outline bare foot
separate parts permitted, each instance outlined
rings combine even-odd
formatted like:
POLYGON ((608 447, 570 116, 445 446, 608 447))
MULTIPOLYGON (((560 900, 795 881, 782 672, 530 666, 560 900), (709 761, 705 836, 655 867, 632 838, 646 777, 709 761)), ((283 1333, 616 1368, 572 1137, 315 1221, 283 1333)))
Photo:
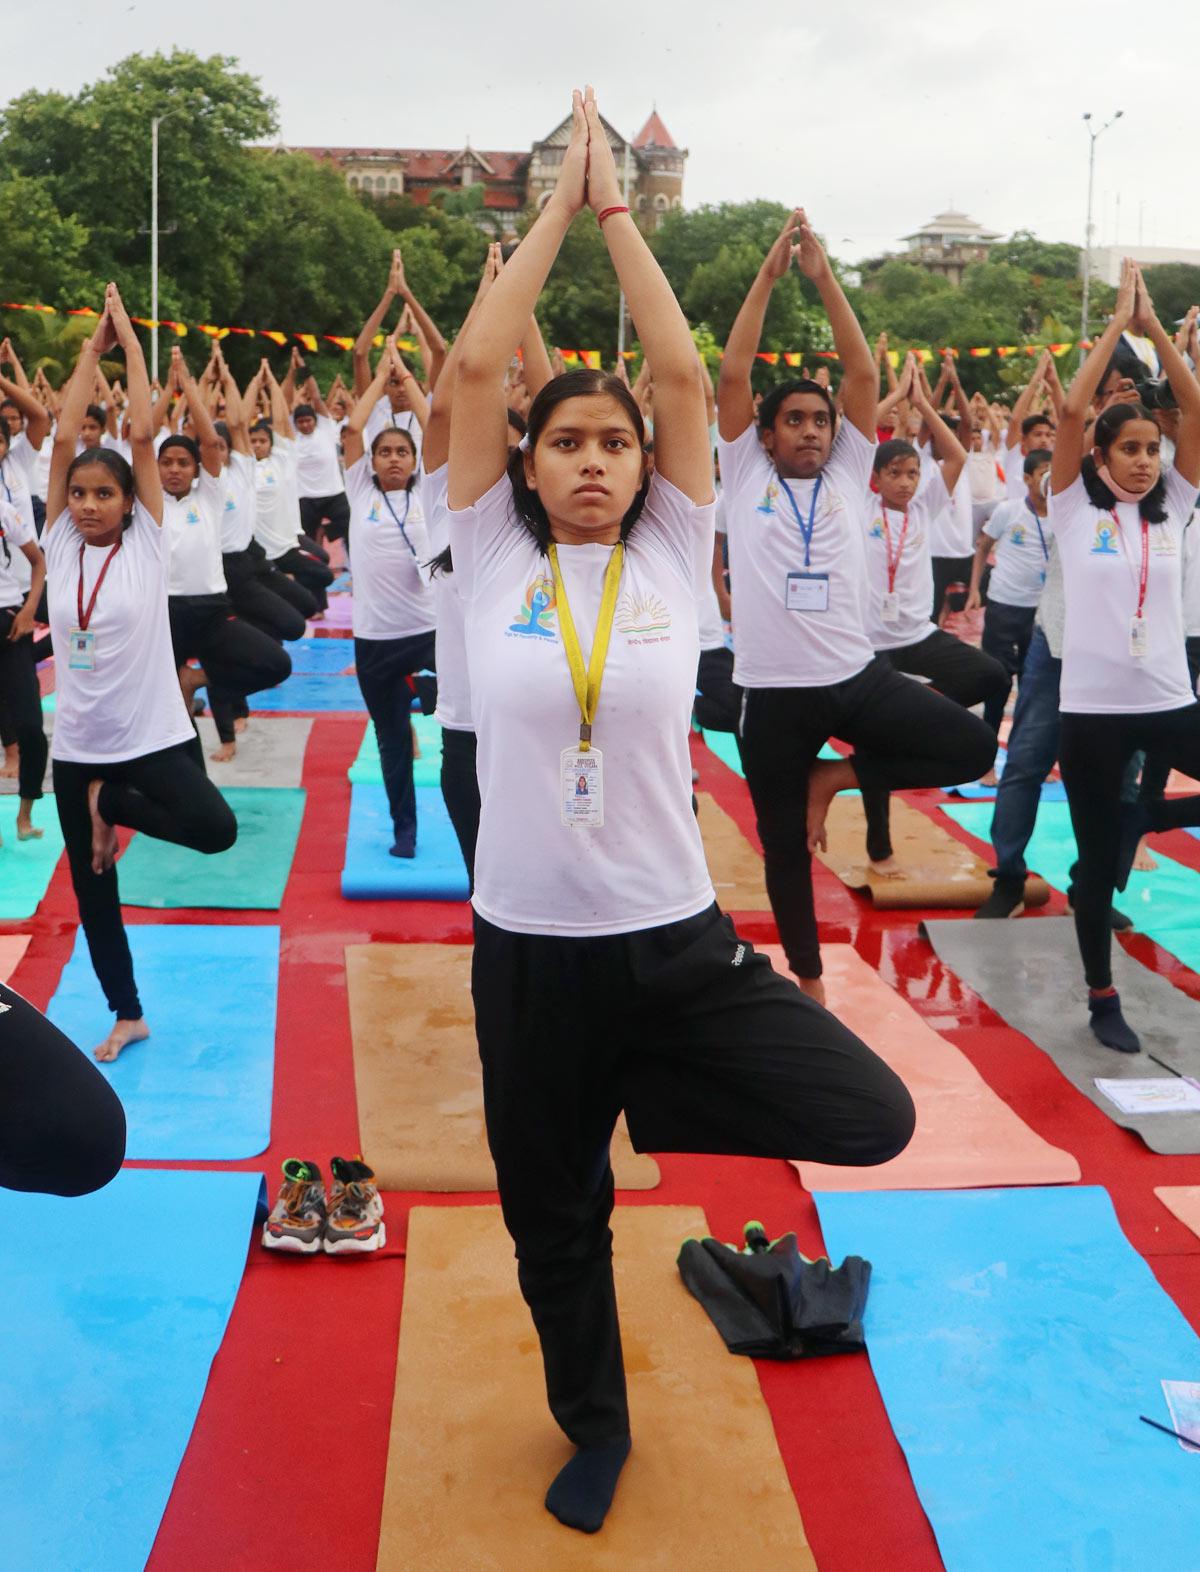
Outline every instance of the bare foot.
POLYGON ((17 744, 10 744, 4 748, 3 762, 0 766, 0 779, 16 779, 19 772, 19 752, 17 744))
POLYGON ((40 839, 44 836, 44 830, 33 825, 31 818, 32 805, 27 803, 23 802, 18 812, 16 823, 16 828, 18 841, 24 841, 40 839))
POLYGON ((325 611, 319 611, 313 614, 309 620, 314 623, 324 621, 326 615, 325 611))
POLYGON ((1150 852, 1144 838, 1139 842, 1132 863, 1132 871, 1153 871, 1159 867, 1157 860, 1150 852))
POLYGON ((244 733, 247 729, 249 724, 249 717, 240 716, 235 718, 234 725, 235 733, 240 734, 244 733))
POLYGON ((118 1019, 109 1035, 94 1051, 94 1056, 98 1061, 105 1062, 115 1061, 123 1049, 131 1043, 148 1039, 150 1035, 150 1030, 144 1019, 132 1020, 124 1020, 118 1019))
POLYGON ((798 978, 797 982, 801 991, 824 1007, 827 1002, 822 978, 816 977, 814 978, 798 978))
POLYGON ((979 780, 979 785, 987 787, 998 785, 998 778, 994 768, 986 772, 979 780))
POLYGON ((178 676, 183 696, 190 712, 193 698, 199 688, 207 686, 207 675, 201 667, 185 665, 179 668, 178 676))
POLYGON ((236 741, 221 743, 209 756, 212 761, 222 763, 232 761, 236 755, 236 741))
POLYGON ((829 806, 838 791, 857 786, 857 780, 852 764, 848 759, 828 760, 817 759, 811 766, 808 784, 807 839, 810 852, 823 851, 827 845, 825 824, 829 806))
POLYGON ((886 879, 897 879, 903 877, 903 867, 893 854, 885 859, 879 861, 869 860, 868 865, 869 871, 878 877, 886 879))
POLYGON ((119 847, 116 830, 101 817, 98 807, 98 798, 103 782, 94 779, 88 786, 88 804, 92 822, 92 869, 95 874, 101 875, 112 868, 115 862, 119 847))

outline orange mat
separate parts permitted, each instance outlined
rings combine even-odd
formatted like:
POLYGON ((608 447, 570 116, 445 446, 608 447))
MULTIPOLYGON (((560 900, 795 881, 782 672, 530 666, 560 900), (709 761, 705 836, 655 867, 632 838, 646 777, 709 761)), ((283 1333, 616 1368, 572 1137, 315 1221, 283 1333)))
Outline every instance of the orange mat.
MULTIPOLYGON (((793 1164, 808 1191, 866 1191, 908 1189, 954 1189, 1077 1182, 1082 1174, 1074 1156, 1043 1141, 990 1087, 959 1048, 930 1028, 917 1012, 879 977, 851 945, 829 945, 821 947, 829 1009, 902 1078, 916 1105, 916 1130, 909 1147, 895 1159, 877 1167, 844 1167, 804 1161, 793 1164)), ((787 964, 781 947, 762 947, 778 971, 787 974, 787 964)))
MULTIPOLYGON (((993 885, 984 862, 964 844, 922 812, 896 795, 891 800, 891 832, 895 856, 903 867, 902 877, 886 878, 873 874, 868 867, 865 844, 865 816, 859 794, 846 794, 833 799, 827 821, 828 850, 817 856, 849 888, 864 892, 879 909, 976 908, 990 895, 993 885)), ((1032 875, 1026 879, 1026 905, 1043 905, 1049 899, 1049 888, 1041 878, 1032 875)))
POLYGON ((413 1208, 409 1223, 405 1285, 377 1572, 633 1572, 815 1572, 815 1566, 752 1361, 729 1355, 704 1311, 681 1284, 675 1261, 683 1239, 709 1233, 704 1213, 695 1207, 619 1207, 614 1215, 615 1265, 634 1444, 606 1524, 594 1538, 564 1528, 542 1506, 546 1486, 573 1451, 547 1412, 539 1346, 516 1282, 513 1249, 496 1207, 413 1208))
POLYGON ((769 911, 770 907, 765 888, 762 857, 742 833, 735 821, 715 801, 709 793, 697 793, 698 820, 710 873, 719 904, 725 911, 769 911))
POLYGON ((29 935, 13 935, 9 936, 0 936, 0 981, 7 982, 11 978, 24 955, 30 941, 29 935))
POLYGON ((1162 1202, 1183 1224, 1200 1238, 1200 1186, 1166 1186, 1154 1188, 1154 1193, 1162 1202))
MULTIPOLYGON (((482 1086, 470 986, 471 947, 448 944, 349 945, 345 951, 361 1147, 384 1189, 442 1192, 493 1191, 496 1186, 495 1171, 487 1145, 482 1102, 482 1086)), ((652 1189, 661 1181, 654 1158, 633 1153, 622 1117, 613 1136, 612 1161, 618 1189, 652 1189)))

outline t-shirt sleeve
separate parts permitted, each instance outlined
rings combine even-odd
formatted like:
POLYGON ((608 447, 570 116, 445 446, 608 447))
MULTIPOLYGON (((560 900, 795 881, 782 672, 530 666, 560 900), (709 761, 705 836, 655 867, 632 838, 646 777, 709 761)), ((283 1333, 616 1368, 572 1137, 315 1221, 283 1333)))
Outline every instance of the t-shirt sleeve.
POLYGON ((862 496, 869 488, 876 443, 868 438, 849 420, 843 419, 833 443, 828 463, 825 467, 829 480, 845 496, 862 496))
POLYGON ((493 577, 503 572, 506 560, 528 543, 530 536, 516 512, 509 475, 505 472, 488 491, 469 508, 458 511, 447 509, 447 523, 458 591, 464 601, 474 600, 493 577))
POLYGON ((718 456, 723 490, 733 493, 753 485, 756 477, 765 472, 768 476, 773 472, 773 467, 760 442, 757 425, 753 423, 733 442, 718 438, 718 456))
POLYGON ((1180 529, 1187 525, 1197 505, 1198 492, 1196 487, 1184 479, 1172 464, 1164 470, 1164 478, 1167 506, 1173 523, 1180 529))
POLYGON ((167 528, 159 526, 150 513, 140 501, 135 501, 131 522, 126 537, 127 541, 137 551, 156 564, 165 591, 169 574, 170 552, 170 533, 167 528))
POLYGON ((665 550, 687 582, 694 584, 696 593, 700 592, 711 568, 716 503, 697 504, 656 471, 652 476, 643 514, 634 531, 652 531, 656 545, 665 550))
POLYGON ((421 467, 422 484, 421 497, 426 519, 430 545, 434 554, 438 554, 448 546, 448 532, 446 502, 448 466, 443 464, 430 474, 421 467))
POLYGON ((1048 507, 1050 523, 1055 534, 1067 538, 1072 530, 1087 525, 1094 510, 1089 498, 1082 474, 1061 492, 1050 492, 1048 507))
POLYGON ((352 506, 360 504, 369 499, 374 486, 373 474, 371 470, 368 455, 364 452, 355 462, 346 469, 344 476, 346 495, 352 506))
POLYGON ((225 484, 224 477, 220 475, 213 476, 205 467, 201 467, 195 490, 195 494, 200 502, 211 515, 219 519, 224 510, 225 500, 225 484))
POLYGON ((1009 525, 1012 514, 1011 508, 1005 503, 995 509, 983 526, 983 532, 994 540, 999 540, 1005 533, 1009 525))
POLYGON ((250 455, 234 450, 230 454, 230 466, 242 483, 247 484, 252 483, 255 470, 255 459, 250 455))

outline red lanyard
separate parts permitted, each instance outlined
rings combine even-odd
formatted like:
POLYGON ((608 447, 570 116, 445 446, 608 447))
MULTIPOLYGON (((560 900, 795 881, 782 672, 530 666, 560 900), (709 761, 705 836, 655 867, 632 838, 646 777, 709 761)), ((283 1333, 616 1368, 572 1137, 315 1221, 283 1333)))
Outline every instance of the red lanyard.
POLYGON ((110 550, 100 570, 85 611, 83 599, 83 574, 86 546, 86 542, 81 542, 79 558, 79 574, 77 594, 78 627, 80 631, 87 632, 95 608, 99 592, 111 563, 122 543, 120 537, 110 550))
MULTIPOLYGON (((1136 619, 1142 619, 1148 584, 1149 560, 1149 525, 1147 519, 1141 518, 1141 556, 1136 615, 1136 619)), ((1111 513, 1117 528, 1119 538, 1124 546, 1124 539, 1117 510, 1114 506, 1111 513)))
POLYGON ((909 512, 905 509, 897 547, 894 557, 891 548, 891 534, 887 516, 887 506, 881 503, 881 512, 884 535, 887 564, 888 593, 894 593, 896 579, 906 541, 909 519, 909 512))

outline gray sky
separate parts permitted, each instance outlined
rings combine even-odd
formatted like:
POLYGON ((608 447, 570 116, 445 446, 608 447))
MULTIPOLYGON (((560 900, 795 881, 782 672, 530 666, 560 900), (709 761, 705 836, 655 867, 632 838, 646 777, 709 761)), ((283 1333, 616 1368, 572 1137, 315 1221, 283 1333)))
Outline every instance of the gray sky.
POLYGON ((342 8, 314 0, 210 0, 196 7, 66 0, 55 8, 51 47, 44 13, 1 0, 0 101, 29 88, 75 90, 127 53, 178 47, 237 56, 279 102, 282 136, 289 143, 459 147, 468 135, 479 148, 522 149, 551 129, 568 107, 570 86, 592 80, 605 116, 624 134, 633 135, 655 102, 677 143, 690 149, 685 204, 761 197, 804 203, 833 250, 849 261, 887 249, 951 202, 995 230, 1030 228, 1046 239, 1083 240, 1088 140, 1080 115, 1091 108, 1099 124, 1119 107, 1126 115, 1097 144, 1096 243, 1143 243, 1200 248, 1193 133, 1200 52, 1200 8, 1194 1, 1018 0, 983 7, 974 0, 919 0, 799 6, 690 0, 604 0, 594 6, 457 0, 420 6, 360 0, 342 8), (1139 16, 1153 23, 1153 36, 1137 32, 1139 16))

